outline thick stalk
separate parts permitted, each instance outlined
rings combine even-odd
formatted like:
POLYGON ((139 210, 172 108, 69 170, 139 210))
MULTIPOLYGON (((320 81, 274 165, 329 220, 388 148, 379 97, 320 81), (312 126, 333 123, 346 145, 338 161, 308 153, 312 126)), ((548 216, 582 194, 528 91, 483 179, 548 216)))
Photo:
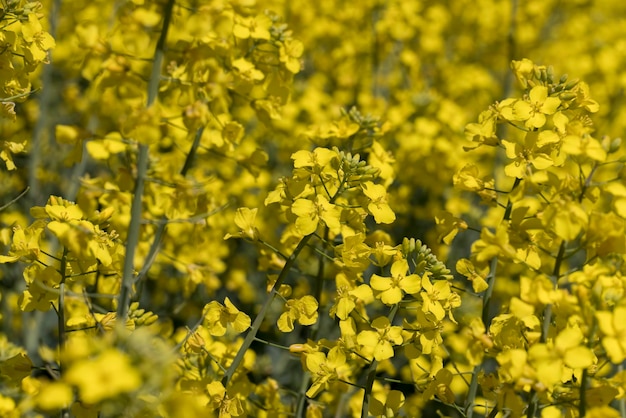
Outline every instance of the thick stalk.
MULTIPOLYGON (((121 289, 118 301, 117 314, 119 326, 123 327, 127 319, 134 279, 134 256, 139 240, 142 209, 143 192, 149 157, 149 148, 147 144, 140 143, 138 147, 137 176, 131 210, 131 220, 129 225, 121 289)), ((164 10, 164 17, 162 30, 156 46, 148 88, 147 102, 146 107, 151 107, 157 98, 159 83, 161 76, 161 67, 165 50, 165 44, 174 6, 174 0, 168 0, 164 10)))
POLYGON ((255 338, 268 310, 274 299, 280 286, 284 281, 299 255, 313 235, 313 233, 302 238, 297 246, 287 260, 266 300, 259 311, 235 357, 222 379, 222 383, 226 388, 240 365, 246 352, 250 347, 255 338))
MULTIPOLYGON (((315 282, 314 296, 317 301, 322 301, 322 294, 324 287, 324 268, 326 260, 326 250, 318 255, 318 268, 317 275, 315 282)), ((305 402, 306 398, 305 394, 309 383, 309 374, 304 372, 298 394, 298 403, 295 416, 298 417, 305 417, 305 402)), ((318 330, 320 325, 321 315, 319 315, 316 323, 306 329, 306 339, 316 340, 318 330)), ((324 226, 324 234, 323 238, 326 243, 329 237, 329 228, 324 226)))
MULTIPOLYGON (((134 281, 137 282, 141 280, 148 272, 155 260, 167 225, 167 219, 164 215, 159 223, 147 256, 144 262, 144 264, 134 281)), ((200 143, 201 138, 205 128, 202 127, 197 130, 190 150, 180 173, 182 177, 185 177, 192 165, 200 143)))
MULTIPOLYGON (((494 314, 490 312, 497 264, 497 257, 491 261, 490 275, 488 279, 488 287, 483 296, 482 320, 487 333, 494 314)), ((511 0, 509 31, 507 37, 507 64, 510 64, 516 58, 516 41, 515 37, 517 26, 516 19, 518 7, 518 0, 511 0)), ((466 401, 464 407, 468 418, 473 418, 473 404, 476 397, 478 386, 478 376, 484 364, 480 364, 474 367, 466 401)), ((506 71, 504 77, 502 87, 502 97, 509 97, 513 89, 514 78, 512 71, 506 71)), ((496 134, 498 138, 506 138, 508 129, 508 125, 502 124, 497 126, 497 130, 496 134)), ((512 206, 509 200, 503 217, 504 221, 509 220, 512 206)), ((501 166, 501 158, 496 157, 496 162, 493 167, 501 166)), ((516 178, 512 190, 518 186, 521 180, 516 178)))
POLYGON ((131 220, 129 226, 126 247, 126 255, 124 263, 123 276, 117 308, 117 316, 120 326, 124 326, 127 318, 132 292, 132 287, 134 280, 134 256, 139 240, 142 209, 142 200, 145 178, 148 162, 148 146, 141 144, 139 147, 139 153, 137 165, 137 176, 131 210, 131 220))
MULTIPOLYGON (((489 277, 487 278, 488 287, 483 293, 482 316, 482 320, 485 327, 485 331, 488 332, 495 313, 491 312, 492 304, 492 297, 495 281, 498 259, 496 256, 491 261, 489 277)), ((484 364, 480 364, 474 367, 466 401, 464 407, 468 418, 473 418, 473 404, 477 394, 478 384, 478 377, 484 364)), ((503 222, 507 222, 510 218, 512 209, 512 203, 509 199, 503 217, 503 222)), ((512 191, 521 184, 521 179, 516 178, 511 191, 512 191)))
MULTIPOLYGON (((251 326, 250 330, 246 336, 242 345, 239 349, 228 370, 221 380, 222 384, 227 387, 237 369, 241 363, 246 352, 250 347, 255 338, 268 310, 272 303, 276 295, 278 290, 286 278, 302 250, 305 248, 308 242, 315 233, 312 233, 302 238, 290 256, 286 260, 285 264, 265 301, 251 326)), ((342 194, 349 175, 345 174, 336 193, 332 197, 329 202, 334 203, 338 197, 342 194)))
MULTIPOLYGON (((65 319, 65 283, 67 272, 67 259, 68 249, 64 247, 62 256, 60 262, 60 271, 61 279, 59 287, 59 294, 57 314, 58 319, 59 349, 62 354, 65 349, 66 342, 65 319)), ((61 418, 70 417, 68 408, 63 408, 60 413, 61 418)), ((63 364, 60 360, 59 365, 59 372, 61 376, 63 373, 63 364)))
POLYGON ((65 299, 64 301, 65 291, 66 270, 68 249, 64 247, 62 257, 60 261, 60 271, 61 279, 59 287, 59 294, 57 315, 58 319, 59 348, 62 352, 64 350, 66 341, 65 328, 65 316, 64 312, 65 308, 65 299))
MULTIPOLYGON (((619 406, 619 413, 621 418, 626 418, 626 399, 623 398, 625 397, 621 397, 617 402, 619 406)), ((617 367, 617 371, 620 373, 624 371, 624 363, 626 362, 621 362, 617 367)))

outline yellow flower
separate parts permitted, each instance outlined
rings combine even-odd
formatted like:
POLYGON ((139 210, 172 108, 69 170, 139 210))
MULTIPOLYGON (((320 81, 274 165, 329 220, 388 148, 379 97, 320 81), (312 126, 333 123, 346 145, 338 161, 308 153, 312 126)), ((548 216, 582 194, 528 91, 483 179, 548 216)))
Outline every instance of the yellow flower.
POLYGON ((312 325, 317 321, 318 315, 318 302, 313 296, 307 295, 299 299, 291 299, 286 302, 286 310, 279 318, 277 324, 280 331, 285 332, 291 332, 294 328, 294 321, 296 321, 302 325, 312 325))
POLYGON ((139 388, 142 382, 140 374, 132 365, 128 356, 118 350, 110 348, 105 351, 95 358, 81 360, 72 365, 64 376, 65 381, 78 388, 80 400, 89 404, 97 403, 103 400, 113 398, 120 394, 131 392, 139 388))
POLYGON ((235 16, 235 20, 233 29, 233 33, 237 38, 244 39, 250 38, 268 40, 270 39, 270 33, 269 29, 271 28, 272 22, 268 16, 264 15, 258 15, 254 17, 247 17, 235 16))
POLYGON ((243 58, 238 58, 232 62, 232 65, 242 79, 249 82, 262 80, 265 76, 262 71, 256 69, 253 63, 243 58))
POLYGON ((0 263, 5 263, 18 261, 22 257, 28 260, 37 260, 40 252, 40 241, 44 224, 40 222, 35 222, 35 223, 25 229, 24 229, 18 225, 13 228, 13 233, 11 249, 8 256, 0 255, 0 263))
POLYGON ((393 346, 402 344, 403 340, 402 335, 402 327, 398 326, 392 326, 386 317, 378 317, 372 323, 372 327, 377 331, 371 331, 367 330, 360 332, 357 336, 357 342, 371 351, 375 360, 380 361, 394 357, 394 351, 393 346))
POLYGON ((444 306, 452 294, 449 283, 445 280, 439 280, 432 283, 429 278, 430 273, 426 272, 422 278, 422 289, 421 296, 423 300, 423 304, 422 308, 424 312, 432 312, 438 320, 442 320, 445 315, 445 311, 444 306))
POLYGON ((333 204, 329 202, 325 196, 321 195, 317 195, 314 201, 307 199, 297 199, 293 204, 291 208, 292 213, 297 216, 295 223, 296 229, 303 235, 308 235, 316 231, 320 220, 334 233, 339 233, 341 229, 341 225, 340 221, 341 215, 341 210, 333 204))
MULTIPOLYGON (((234 221, 236 225, 240 230, 238 236, 242 238, 246 238, 254 241, 258 240, 259 236, 259 232, 255 225, 255 221, 258 209, 256 208, 252 209, 245 207, 243 207, 236 210, 234 221)), ((228 239, 234 236, 230 234, 226 234, 224 239, 228 239)))
POLYGON ((72 388, 65 383, 54 381, 43 385, 35 397, 34 401, 38 407, 46 411, 57 410, 69 406, 73 398, 72 388))
POLYGON ((551 388, 555 385, 569 380, 574 372, 590 367, 596 362, 596 358, 593 352, 587 347, 583 345, 583 341, 584 337, 579 328, 569 327, 563 330, 555 337, 554 342, 536 344, 530 347, 528 351, 528 356, 529 362, 533 365, 536 370, 537 379, 547 387, 551 388))
POLYGON ((364 194, 370 199, 370 203, 367 206, 368 211, 374 216, 376 223, 382 223, 389 224, 395 221, 396 218, 394 213, 387 202, 387 193, 385 187, 379 184, 375 184, 371 182, 365 182, 361 185, 364 194))
POLYGON ((29 60, 30 61, 42 62, 47 60, 47 51, 55 47, 55 42, 53 37, 48 33, 44 31, 41 24, 35 14, 33 13, 28 16, 28 22, 22 24, 22 34, 25 41, 31 44, 28 48, 25 48, 26 55, 29 60))
POLYGON ((15 401, 11 397, 6 397, 0 394, 0 416, 5 417, 11 418, 15 417, 16 418, 19 416, 19 412, 16 407, 15 401))
POLYGON ((368 412, 375 416, 395 417, 405 402, 405 397, 403 393, 397 390, 392 390, 387 393, 383 392, 375 392, 371 398, 368 412))
POLYGON ((300 41, 296 40, 286 40, 280 45, 279 52, 279 59, 291 73, 298 73, 301 68, 300 58, 303 53, 303 45, 300 41))
POLYGON ((334 305, 330 309, 329 313, 332 317, 336 317, 343 321, 347 319, 352 311, 356 308, 357 302, 361 304, 367 303, 373 299, 373 295, 370 286, 363 284, 358 286, 352 281, 347 279, 344 273, 339 273, 336 278, 337 294, 334 305))
POLYGON ((321 352, 315 352, 304 354, 304 363, 306 370, 311 373, 312 382, 311 387, 306 391, 306 396, 310 398, 314 397, 322 391, 327 388, 329 384, 340 379, 345 380, 348 369, 345 353, 337 346, 330 349, 328 355, 321 352))
POLYGON ((537 132, 532 130, 525 135, 523 143, 515 141, 503 140, 502 143, 505 148, 507 159, 513 160, 504 169, 506 175, 515 178, 525 178, 528 173, 528 168, 529 164, 538 170, 543 170, 556 164, 551 154, 551 149, 548 145, 558 143, 560 140, 556 134, 556 143, 553 139, 552 135, 547 135, 548 131, 537 132))
POLYGON ((602 344, 606 351, 612 363, 617 364, 623 362, 626 357, 626 306, 617 306, 613 312, 605 311, 600 311, 596 312, 599 327, 603 335, 602 340, 602 344))
POLYGON ((237 309, 227 296, 223 305, 216 301, 213 301, 206 305, 204 309, 204 316, 209 333, 214 336, 223 336, 226 332, 229 323, 236 332, 240 333, 248 329, 251 323, 250 317, 237 309))
POLYGON ((452 382, 453 375, 448 369, 440 369, 436 374, 434 380, 430 382, 423 394, 424 398, 429 400, 434 396, 447 403, 453 403, 455 399, 455 395, 450 386, 452 382))
POLYGON ((456 264, 456 271, 460 274, 468 278, 472 285, 474 292, 479 293, 484 291, 488 289, 488 284, 486 280, 489 272, 489 268, 478 269, 469 259, 459 259, 456 264))
POLYGON ((468 226, 466 222, 460 218, 454 216, 448 212, 441 211, 435 218, 437 226, 437 230, 439 234, 438 239, 443 241, 444 243, 448 245, 452 242, 459 231, 463 230, 467 230, 468 226))
POLYGON ((401 301, 403 297, 403 293, 414 294, 418 292, 421 288, 420 279, 418 275, 412 274, 407 274, 409 269, 408 263, 404 258, 393 263, 391 267, 391 277, 383 277, 373 274, 370 280, 370 285, 375 292, 375 296, 388 305, 392 305, 401 301))
POLYGON ((479 170, 477 166, 473 164, 467 164, 458 171, 453 177, 453 182, 454 186, 461 190, 472 191, 479 191, 484 189, 485 185, 484 181, 478 177, 479 175, 479 170))
POLYGON ((230 397, 227 391, 224 387, 221 382, 218 381, 212 382, 205 387, 210 399, 209 406, 219 411, 219 417, 224 418, 237 417, 245 414, 245 410, 240 399, 237 397, 230 397))
POLYGON ((561 103, 560 99, 556 97, 548 97, 548 90, 546 86, 534 86, 529 93, 527 100, 518 100, 513 105, 513 109, 517 120, 524 121, 525 126, 530 129, 535 128, 540 128, 546 124, 546 115, 551 115, 556 112, 561 103))

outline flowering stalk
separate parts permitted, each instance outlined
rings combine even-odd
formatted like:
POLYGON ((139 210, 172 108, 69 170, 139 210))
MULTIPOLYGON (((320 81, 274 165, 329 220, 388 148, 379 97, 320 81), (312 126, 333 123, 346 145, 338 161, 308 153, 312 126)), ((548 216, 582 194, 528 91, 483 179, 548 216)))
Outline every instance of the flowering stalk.
MULTIPOLYGON (((122 283, 118 300, 117 317, 121 327, 126 322, 131 296, 134 279, 134 255, 139 241, 144 184, 149 160, 149 149, 147 144, 139 143, 138 148, 137 175, 131 209, 131 220, 129 225, 125 259, 124 263, 122 283)), ((168 0, 163 13, 163 27, 156 47, 148 89, 147 108, 151 107, 157 98, 159 83, 161 76, 161 66, 165 49, 165 44, 175 0, 168 0)))

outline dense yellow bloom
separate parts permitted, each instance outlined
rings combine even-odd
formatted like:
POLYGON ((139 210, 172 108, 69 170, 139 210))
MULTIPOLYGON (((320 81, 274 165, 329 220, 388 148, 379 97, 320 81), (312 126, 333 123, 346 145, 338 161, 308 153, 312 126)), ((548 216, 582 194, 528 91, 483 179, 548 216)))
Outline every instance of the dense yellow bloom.
POLYGON ((547 388, 551 388, 556 384, 567 381, 571 378, 572 373, 585 369, 593 365, 597 360, 595 355, 591 349, 583 345, 583 341, 584 337, 579 328, 567 327, 557 335, 553 343, 543 344, 536 344, 530 347, 528 351, 528 360, 536 370, 538 380, 544 384, 547 388))
POLYGON ((92 405, 103 400, 113 398, 120 394, 132 392, 140 386, 142 381, 139 372, 135 369, 127 355, 116 349, 111 348, 106 350, 93 359, 79 360, 68 369, 64 376, 66 382, 78 388, 80 400, 92 405))
POLYGON ((0 414, 4 417, 11 418, 15 417, 16 418, 19 416, 19 412, 16 407, 15 401, 9 397, 3 396, 5 395, 0 395, 0 414))
POLYGON ((602 340, 602 344, 606 351, 612 363, 618 364, 626 359, 626 319, 626 306, 618 306, 612 312, 608 311, 600 311, 596 312, 599 327, 603 335, 602 340))

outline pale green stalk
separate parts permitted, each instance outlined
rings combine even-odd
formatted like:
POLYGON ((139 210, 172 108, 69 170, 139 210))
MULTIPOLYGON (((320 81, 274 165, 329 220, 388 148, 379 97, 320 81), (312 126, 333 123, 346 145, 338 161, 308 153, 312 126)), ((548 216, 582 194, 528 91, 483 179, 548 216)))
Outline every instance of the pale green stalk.
MULTIPOLYGON (((138 147, 137 176, 131 210, 131 218, 128 230, 126 249, 126 254, 124 262, 122 283, 118 300, 117 315, 119 326, 123 327, 128 315, 134 278, 134 256, 139 241, 142 210, 142 198, 149 157, 149 145, 140 143, 138 147)), ((164 10, 164 18, 162 30, 156 46, 150 79, 148 87, 147 108, 151 107, 157 98, 163 58, 165 51, 165 45, 175 0, 168 0, 164 10)))
MULTIPOLYGON (((316 300, 321 301, 324 285, 324 268, 327 255, 325 251, 318 254, 318 267, 317 276, 315 280, 315 285, 314 296, 316 300)), ((304 373, 298 394, 298 404, 295 416, 298 417, 305 417, 305 408, 306 392, 309 382, 310 377, 308 373, 304 373)), ((315 340, 317 336, 321 320, 320 316, 318 316, 318 320, 311 327, 307 328, 307 340, 310 339, 315 340)), ((324 226, 324 241, 327 242, 329 237, 329 228, 324 226)))
MULTIPOLYGON (((496 268, 498 259, 497 257, 492 260, 490 268, 490 275, 488 279, 488 287, 483 296, 482 319, 486 332, 488 332, 493 316, 490 311, 493 290, 495 283, 496 268)), ((518 5, 518 0, 511 0, 510 19, 509 32, 507 38, 508 49, 507 60, 509 65, 516 57, 516 48, 515 35, 517 27, 516 20, 518 5)), ((471 381, 464 407, 468 418, 473 418, 473 407, 477 393, 478 385, 478 376, 483 368, 483 364, 478 364, 473 370, 471 381)), ((512 73, 509 69, 504 75, 502 97, 509 97, 513 89, 514 78, 512 73)), ((508 125, 499 125, 497 128, 497 138, 505 138, 508 130, 508 125)), ((510 200, 503 218, 506 221, 510 216, 510 212, 512 208, 510 200)), ((512 189, 513 191, 519 184, 521 179, 516 179, 512 189)), ((495 166, 501 165, 499 160, 497 157, 495 166)))
MULTIPOLYGON (((64 246, 62 256, 60 262, 60 271, 61 279, 59 287, 58 308, 57 310, 59 349, 62 353, 65 349, 66 341, 65 318, 65 283, 67 272, 67 259, 68 249, 64 246)), ((60 414, 61 418, 69 417, 69 409, 63 408, 60 414)), ((63 365, 62 361, 59 361, 59 374, 63 374, 63 365)))
POLYGON ((235 372, 243 360, 245 353, 249 349, 257 334, 270 306, 274 299, 280 286, 284 281, 299 255, 314 234, 310 234, 302 238, 297 246, 287 260, 266 300, 259 311, 235 357, 222 379, 222 383, 226 388, 231 380, 235 372))

